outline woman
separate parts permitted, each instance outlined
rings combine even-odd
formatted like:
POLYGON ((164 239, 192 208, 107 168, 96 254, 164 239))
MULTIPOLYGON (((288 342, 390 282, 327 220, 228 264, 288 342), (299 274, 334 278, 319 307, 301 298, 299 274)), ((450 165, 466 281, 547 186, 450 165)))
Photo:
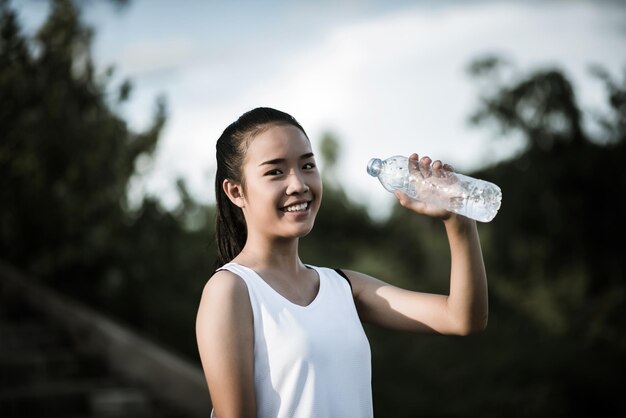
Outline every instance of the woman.
MULTIPOLYGON (((372 417, 370 349, 360 321, 404 331, 458 335, 464 335, 483 330, 487 322, 487 282, 476 225, 472 220, 410 199, 400 192, 395 194, 403 206, 419 214, 441 219, 444 223, 451 250, 450 292, 448 296, 422 293, 399 288, 359 272, 335 270, 305 265, 298 255, 298 240, 310 232, 321 203, 322 183, 308 137, 298 122, 288 114, 269 108, 257 108, 244 114, 224 131, 217 143, 217 173, 216 177, 218 270, 206 284, 199 307, 196 326, 198 346, 216 416, 220 418, 239 417, 372 417)), ((413 154, 411 158, 413 169, 432 170, 433 175, 444 175, 450 167, 413 154)))

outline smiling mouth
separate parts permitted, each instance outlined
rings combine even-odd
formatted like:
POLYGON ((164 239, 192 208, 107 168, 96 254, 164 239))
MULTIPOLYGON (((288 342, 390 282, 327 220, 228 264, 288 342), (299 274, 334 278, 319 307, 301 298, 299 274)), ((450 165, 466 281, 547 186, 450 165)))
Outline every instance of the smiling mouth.
POLYGON ((281 211, 286 212, 298 212, 305 211, 307 210, 309 206, 309 202, 302 202, 304 203, 300 203, 288 206, 281 208, 281 211))

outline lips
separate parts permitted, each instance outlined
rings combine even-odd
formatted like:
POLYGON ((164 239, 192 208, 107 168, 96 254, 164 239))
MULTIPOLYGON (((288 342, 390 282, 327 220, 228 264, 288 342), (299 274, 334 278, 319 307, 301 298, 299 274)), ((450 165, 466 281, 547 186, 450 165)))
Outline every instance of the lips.
POLYGON ((305 211, 307 210, 309 206, 309 202, 300 202, 298 203, 292 204, 281 208, 281 211, 290 213, 293 212, 298 212, 305 211))

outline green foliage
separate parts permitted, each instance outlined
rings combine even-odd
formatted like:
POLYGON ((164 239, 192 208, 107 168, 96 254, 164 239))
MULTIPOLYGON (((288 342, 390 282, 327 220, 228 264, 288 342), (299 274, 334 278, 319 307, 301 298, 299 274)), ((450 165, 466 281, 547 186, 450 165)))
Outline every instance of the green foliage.
POLYGON ((320 148, 324 165, 322 173, 325 175, 327 175, 335 169, 336 165, 340 158, 340 146, 339 142, 335 136, 328 132, 322 136, 320 143, 320 148))
POLYGON ((105 101, 106 91, 105 81, 95 75, 89 52, 91 32, 81 25, 78 14, 70 1, 55 1, 50 17, 35 38, 30 39, 20 34, 15 14, 5 6, 2 11, 2 35, 0 49, 0 89, 1 93, 0 138, 1 201, 0 218, 2 229, 0 248, 6 258, 30 266, 33 271, 43 275, 56 274, 80 266, 90 273, 100 268, 112 235, 123 214, 120 203, 125 201, 128 178, 133 174, 135 160, 139 154, 152 152, 165 119, 165 111, 162 103, 157 109, 152 127, 140 134, 131 133, 123 120, 114 114, 105 101))
POLYGON ((488 227, 493 238, 493 271, 507 278, 502 284, 502 291, 525 305, 525 309, 540 317, 541 310, 555 319, 543 322, 556 324, 552 331, 568 329, 578 335, 589 333, 583 328, 590 325, 587 321, 569 321, 583 305, 604 304, 606 295, 623 293, 624 266, 621 258, 626 247, 620 235, 626 228, 623 215, 626 211, 626 177, 620 163, 626 155, 623 95, 626 90, 626 79, 621 86, 605 74, 603 79, 609 95, 608 100, 612 114, 606 115, 603 126, 611 140, 593 137, 583 131, 581 118, 571 85, 560 73, 552 70, 536 72, 512 87, 502 86, 495 96, 488 99, 478 113, 480 121, 488 117, 503 125, 521 130, 527 140, 528 148, 522 155, 476 174, 497 182, 506 192, 502 212, 488 227), (558 126, 569 129, 554 129, 555 112, 568 120, 558 126), (557 326, 558 322, 570 326, 557 326))
POLYGON ((35 36, 22 34, 16 15, 5 1, 0 11, 0 257, 36 274, 53 285, 143 330, 153 337, 193 356, 195 352, 193 324, 199 289, 207 276, 212 262, 208 246, 210 210, 192 201, 180 182, 181 207, 172 212, 165 211, 155 199, 147 198, 136 211, 128 210, 127 191, 138 157, 151 158, 166 119, 165 101, 157 101, 152 125, 143 132, 131 132, 115 108, 130 97, 131 86, 127 80, 117 87, 110 85, 111 69, 100 75, 95 69, 90 54, 92 31, 81 23, 79 11, 70 0, 52 1, 50 16, 35 36))

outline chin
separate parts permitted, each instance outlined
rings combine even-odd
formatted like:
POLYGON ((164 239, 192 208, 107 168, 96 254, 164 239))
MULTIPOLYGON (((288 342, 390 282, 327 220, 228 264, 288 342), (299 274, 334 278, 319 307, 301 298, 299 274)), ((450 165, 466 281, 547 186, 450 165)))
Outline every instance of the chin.
POLYGON ((294 231, 290 231, 286 233, 286 237, 293 238, 301 238, 305 237, 312 231, 313 227, 313 225, 309 226, 311 227, 306 227, 298 228, 298 229, 294 231))

